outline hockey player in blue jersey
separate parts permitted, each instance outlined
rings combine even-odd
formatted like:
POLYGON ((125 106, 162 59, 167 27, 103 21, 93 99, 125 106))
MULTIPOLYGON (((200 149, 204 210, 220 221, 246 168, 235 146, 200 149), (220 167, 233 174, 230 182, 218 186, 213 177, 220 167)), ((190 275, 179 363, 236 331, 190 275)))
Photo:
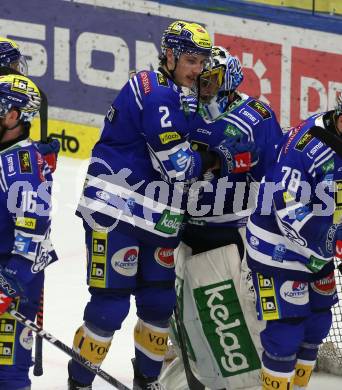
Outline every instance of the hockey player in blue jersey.
POLYGON ((18 44, 14 41, 10 39, 4 37, 0 37, 0 67, 7 67, 24 75, 27 76, 28 72, 28 67, 26 59, 21 53, 18 44))
MULTIPOLYGON (((188 187, 208 170, 221 166, 227 172, 233 170, 235 163, 235 149, 213 152, 192 152, 188 139, 191 115, 181 86, 192 88, 210 55, 211 42, 207 32, 201 25, 176 20, 165 31, 162 38, 162 49, 159 71, 142 71, 133 76, 120 92, 108 111, 100 141, 94 147, 84 189, 77 212, 84 220, 88 258, 88 281, 91 298, 84 311, 84 323, 75 334, 73 348, 95 364, 100 365, 109 349, 114 332, 119 329, 129 310, 130 295, 135 293, 138 321, 135 331, 134 389, 159 389, 158 378, 166 349, 169 322, 175 303, 173 250, 179 243, 188 187)), ((90 389, 94 376, 74 361, 69 364, 69 389, 90 389)), ((250 144, 246 144, 244 152, 249 153, 250 144)))
MULTIPOLYGON (((17 43, 10 39, 0 36, 0 75, 15 74, 21 74, 27 77, 28 73, 28 67, 27 62, 25 56, 23 56, 17 43)), ((49 137, 46 141, 37 143, 40 152, 48 164, 50 169, 52 173, 55 171, 57 162, 57 156, 60 149, 60 144, 57 139, 53 139, 49 137)))
POLYGON ((188 207, 189 219, 184 231, 182 240, 193 249, 193 254, 204 252, 215 248, 233 243, 237 244, 242 260, 244 251, 243 241, 239 229, 245 225, 252 206, 249 197, 249 187, 251 182, 259 182, 264 174, 272 158, 272 152, 283 135, 274 112, 269 106, 236 90, 244 78, 239 60, 222 47, 214 46, 212 50, 212 64, 209 70, 203 72, 200 78, 200 115, 196 115, 192 125, 191 138, 192 148, 197 151, 209 150, 223 140, 234 142, 238 137, 243 142, 252 142, 259 151, 259 161, 255 166, 251 166, 250 162, 244 159, 242 153, 240 165, 227 177, 211 174, 211 179, 200 194, 200 199, 195 198, 193 203, 189 201, 188 207))
POLYGON ((284 138, 280 146, 276 163, 270 167, 260 188, 257 207, 247 224, 247 248, 248 264, 253 272, 253 280, 257 297, 257 310, 259 318, 267 321, 267 326, 261 334, 261 340, 263 348, 262 389, 269 390, 276 388, 297 389, 306 389, 317 357, 318 347, 329 332, 332 319, 331 308, 338 300, 335 283, 333 259, 336 241, 340 244, 341 236, 342 128, 342 101, 340 97, 336 110, 312 116, 290 131, 284 138))
POLYGON ((17 310, 33 321, 38 308, 40 295, 43 284, 45 266, 58 259, 49 238, 50 232, 51 190, 52 180, 51 171, 39 151, 37 144, 29 139, 30 120, 39 112, 41 98, 37 86, 27 77, 20 75, 0 76, 0 169, 1 173, 0 186, 0 228, 1 232, 0 251, 0 317, 1 327, 0 338, 1 348, 0 371, 0 389, 30 390, 29 368, 32 364, 31 352, 33 339, 31 331, 15 321, 6 311, 10 304, 14 304, 17 310))

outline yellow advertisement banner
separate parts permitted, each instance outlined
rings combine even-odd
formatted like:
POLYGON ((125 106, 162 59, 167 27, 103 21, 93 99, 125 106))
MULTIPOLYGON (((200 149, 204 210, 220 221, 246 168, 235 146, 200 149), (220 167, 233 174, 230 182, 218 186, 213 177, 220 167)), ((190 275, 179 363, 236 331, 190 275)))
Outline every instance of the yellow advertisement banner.
MULTIPOLYGON (((63 121, 57 120, 48 120, 48 135, 59 140, 61 145, 60 155, 83 159, 89 158, 93 147, 99 138, 100 134, 100 128, 92 127, 87 125, 63 121)), ((30 132, 32 140, 40 140, 40 121, 38 117, 32 121, 32 126, 30 132)))

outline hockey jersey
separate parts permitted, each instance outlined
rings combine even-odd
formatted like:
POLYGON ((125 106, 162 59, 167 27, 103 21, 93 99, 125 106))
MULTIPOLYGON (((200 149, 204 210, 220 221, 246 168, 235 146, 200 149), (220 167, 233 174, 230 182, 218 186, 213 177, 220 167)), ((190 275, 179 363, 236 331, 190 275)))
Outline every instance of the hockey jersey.
POLYGON ((34 275, 43 270, 46 266, 55 261, 57 257, 50 240, 50 225, 52 176, 49 168, 35 144, 28 139, 24 139, 7 148, 0 151, 0 265, 5 266, 10 262, 17 262, 19 271, 23 273, 20 278, 28 282, 34 275))
POLYGON ((128 81, 112 104, 106 116, 101 137, 93 149, 83 193, 76 213, 93 229, 116 229, 125 234, 131 235, 150 245, 173 247, 178 245, 185 207, 185 193, 190 184, 198 179, 201 173, 202 165, 199 153, 192 151, 188 140, 190 115, 187 103, 181 88, 159 71, 142 71, 128 81))
POLYGON ((242 142, 254 142, 259 150, 259 162, 248 173, 232 174, 227 177, 221 178, 215 177, 204 187, 199 199, 195 197, 195 203, 191 203, 191 197, 188 203, 189 223, 199 225, 206 225, 238 227, 244 225, 253 205, 250 195, 250 185, 254 185, 260 181, 270 163, 274 159, 276 145, 282 137, 283 133, 279 125, 275 114, 269 106, 244 94, 236 92, 237 99, 230 106, 226 113, 214 122, 207 122, 198 114, 192 125, 191 134, 191 145, 194 150, 207 150, 219 144, 223 139, 231 137, 240 137, 242 142))
POLYGON ((277 161, 268 171, 265 178, 260 187, 257 206, 250 218, 247 225, 247 245, 248 263, 250 268, 266 275, 271 275, 280 272, 291 280, 313 280, 320 277, 323 273, 330 272, 333 267, 333 249, 334 236, 337 226, 341 221, 341 204, 340 200, 342 192, 342 160, 333 149, 310 133, 310 129, 314 126, 320 127, 327 131, 333 131, 327 124, 330 113, 314 115, 284 136, 277 161))

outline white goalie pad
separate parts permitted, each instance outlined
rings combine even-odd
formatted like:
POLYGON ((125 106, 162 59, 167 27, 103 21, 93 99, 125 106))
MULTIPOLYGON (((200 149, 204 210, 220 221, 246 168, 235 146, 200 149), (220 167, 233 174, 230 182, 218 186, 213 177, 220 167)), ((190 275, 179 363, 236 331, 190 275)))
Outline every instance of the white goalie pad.
MULTIPOLYGON (((187 350, 190 364, 193 372, 204 385, 210 389, 227 389, 234 390, 252 388, 259 385, 259 377, 261 347, 259 335, 264 326, 263 322, 257 321, 254 303, 248 288, 244 289, 242 297, 241 284, 241 262, 236 244, 223 247, 194 256, 189 256, 192 250, 182 243, 176 255, 177 293, 180 311, 187 337, 187 350)), ((159 380, 167 390, 184 390, 188 389, 180 355, 162 374, 159 380)))

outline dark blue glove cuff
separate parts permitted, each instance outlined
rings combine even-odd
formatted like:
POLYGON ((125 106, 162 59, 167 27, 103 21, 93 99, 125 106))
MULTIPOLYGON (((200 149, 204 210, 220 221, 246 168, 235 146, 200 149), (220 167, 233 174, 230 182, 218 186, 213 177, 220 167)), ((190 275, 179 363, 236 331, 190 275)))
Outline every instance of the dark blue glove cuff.
POLYGON ((48 142, 45 143, 41 142, 37 142, 36 145, 39 151, 42 155, 47 155, 52 153, 57 154, 59 153, 60 149, 60 143, 58 139, 50 138, 49 137, 48 142))

